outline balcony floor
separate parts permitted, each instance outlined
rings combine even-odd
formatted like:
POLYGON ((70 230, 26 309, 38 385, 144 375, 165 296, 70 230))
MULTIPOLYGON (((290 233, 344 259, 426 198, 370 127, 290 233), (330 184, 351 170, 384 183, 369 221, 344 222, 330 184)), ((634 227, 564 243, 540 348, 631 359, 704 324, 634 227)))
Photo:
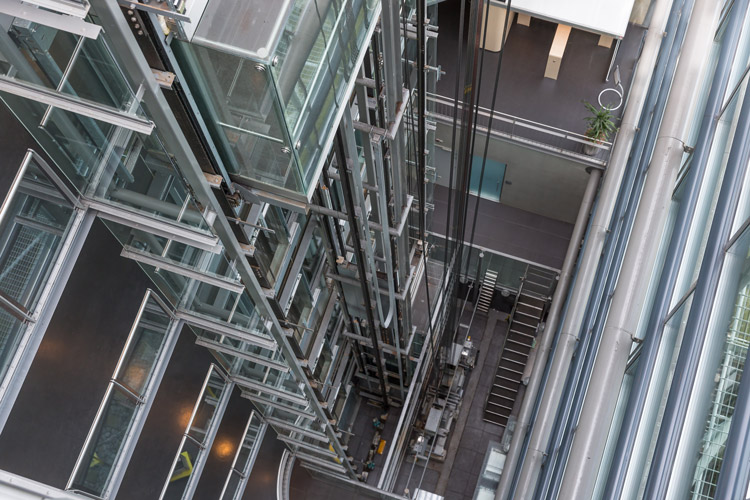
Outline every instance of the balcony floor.
MULTIPOLYGON (((557 81, 543 77, 550 46, 555 34, 557 24, 533 18, 529 27, 512 23, 506 43, 497 93, 496 110, 505 113, 578 133, 585 132, 584 118, 589 114, 581 103, 582 99, 595 104, 602 89, 614 87, 613 78, 608 82, 604 80, 614 49, 597 46, 598 35, 576 29, 572 30, 565 51, 557 81)), ((457 62, 460 1, 449 0, 439 5, 438 63, 445 73, 437 85, 437 94, 454 98, 457 62)), ((614 63, 619 67, 626 96, 645 28, 631 23, 621 43, 614 63)), ((480 91, 480 105, 490 109, 499 53, 485 51, 480 91)), ((619 118, 623 111, 622 107, 613 113, 619 118)))

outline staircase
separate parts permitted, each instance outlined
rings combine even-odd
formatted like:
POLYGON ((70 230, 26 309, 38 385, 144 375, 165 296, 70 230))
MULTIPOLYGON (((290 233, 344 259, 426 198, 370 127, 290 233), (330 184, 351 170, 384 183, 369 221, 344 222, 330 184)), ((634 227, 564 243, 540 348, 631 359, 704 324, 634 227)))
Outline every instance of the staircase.
POLYGON ((507 424, 519 390, 530 351, 534 344, 537 331, 557 277, 553 272, 530 266, 524 276, 510 320, 509 330, 486 404, 483 419, 488 422, 503 426, 507 424))
POLYGON ((485 273, 482 283, 477 305, 477 310, 484 313, 488 313, 494 294, 495 286, 497 279, 497 273, 488 269, 485 273))

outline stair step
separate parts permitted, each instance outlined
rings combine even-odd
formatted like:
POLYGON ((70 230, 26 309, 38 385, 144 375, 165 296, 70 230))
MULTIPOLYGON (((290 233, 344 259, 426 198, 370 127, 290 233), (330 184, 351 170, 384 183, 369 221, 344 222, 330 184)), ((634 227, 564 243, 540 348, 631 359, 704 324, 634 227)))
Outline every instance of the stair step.
POLYGON ((519 376, 518 379, 520 382, 520 379, 523 374, 523 372, 515 369, 504 366, 498 366, 498 371, 501 370, 501 369, 519 376))
POLYGON ((517 308, 513 316, 513 321, 519 321, 527 322, 525 321, 534 322, 538 322, 540 317, 523 311, 517 308))
POLYGON ((519 296, 519 302, 536 306, 540 308, 543 308, 546 302, 546 301, 536 296, 527 294, 523 292, 519 296))
POLYGON ((517 395, 517 391, 515 390, 500 386, 494 385, 493 383, 493 387, 490 393, 492 395, 496 395, 514 401, 517 395))
POLYGON ((529 322, 525 321, 522 319, 518 320, 513 321, 513 326, 524 326, 531 329, 532 329, 535 333, 538 326, 538 322, 535 324, 530 324, 529 322))
POLYGON ((542 308, 521 302, 517 302, 515 312, 522 312, 525 314, 533 317, 538 321, 542 314, 542 308))
POLYGON ((534 335, 527 333, 524 332, 519 330, 511 329, 509 333, 509 337, 511 333, 512 334, 518 336, 520 336, 524 338, 533 339, 535 338, 534 335))
MULTIPOLYGON (((520 361, 507 357, 503 357, 500 361, 500 366, 504 363, 511 363, 511 364, 520 366, 525 367, 526 363, 525 361, 520 361)), ((519 372, 522 373, 524 372, 519 372)))
POLYGON ((500 409, 504 409, 508 411, 508 412, 512 411, 512 408, 505 405, 489 401, 487 402, 488 406, 492 405, 495 410, 500 409))
POLYGON ((503 383, 510 385, 511 384, 519 385, 520 387, 520 379, 516 379, 507 377, 502 375, 496 374, 494 379, 501 379, 503 383))
POLYGON ((511 339, 510 336, 506 339, 506 343, 511 343, 518 346, 521 346, 529 350, 531 349, 532 343, 530 342, 522 342, 519 340, 512 338, 511 339))

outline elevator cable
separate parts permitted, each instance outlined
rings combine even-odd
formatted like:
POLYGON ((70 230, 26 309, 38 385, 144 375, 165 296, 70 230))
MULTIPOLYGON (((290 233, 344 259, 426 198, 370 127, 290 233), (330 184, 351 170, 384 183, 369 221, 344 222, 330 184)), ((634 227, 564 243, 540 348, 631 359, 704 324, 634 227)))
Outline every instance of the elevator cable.
MULTIPOLYGON (((499 82, 506 40, 509 27, 512 0, 508 0, 506 11, 505 23, 502 34, 501 48, 498 58, 498 62, 493 89, 493 95, 490 110, 490 114, 482 159, 482 163, 475 207, 469 247, 470 251, 473 246, 474 242, 477 218, 487 158, 489 144, 498 92, 499 82)), ((477 131, 475 126, 473 132, 475 137, 477 131)), ((468 259, 467 260, 467 274, 468 272, 468 259)), ((481 52, 484 53, 484 45, 481 52)), ((476 275, 479 276, 479 268, 476 275)), ((479 102, 479 98, 477 98, 477 103, 479 102)), ((481 265, 478 261, 478 266, 481 265)), ((473 168, 473 162, 471 168, 473 168)))

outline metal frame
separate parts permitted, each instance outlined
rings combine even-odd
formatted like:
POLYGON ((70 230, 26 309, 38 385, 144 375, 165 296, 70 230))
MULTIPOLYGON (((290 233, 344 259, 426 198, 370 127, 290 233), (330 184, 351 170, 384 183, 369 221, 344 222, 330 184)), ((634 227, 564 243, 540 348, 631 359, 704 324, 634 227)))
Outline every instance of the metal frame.
MULTIPOLYGON (((61 244, 50 273, 40 295, 34 310, 30 315, 36 322, 28 323, 9 365, 8 370, 0 384, 0 431, 2 431, 48 326, 55 309, 95 217, 92 211, 81 208, 75 208, 67 237, 61 244)), ((66 198, 71 197, 71 203, 76 207, 79 205, 75 197, 42 159, 30 148, 25 154, 22 164, 0 211, 1 220, 9 209, 10 201, 18 191, 24 173, 33 159, 66 198)))
POLYGON ((223 344, 203 338, 198 337, 195 342, 198 345, 214 350, 267 367, 285 373, 289 373, 289 367, 283 364, 255 355, 235 349, 223 344))
POLYGON ((74 2, 64 2, 60 0, 31 0, 25 3, 18 0, 0 0, 0 13, 34 22, 74 34, 93 39, 98 38, 101 30, 100 26, 81 20, 88 12, 88 4, 81 8, 73 8, 74 2), (37 6, 48 8, 61 13, 64 8, 70 15, 63 15, 36 7, 37 6))
POLYGON ((149 136, 153 131, 155 126, 152 121, 118 109, 58 91, 49 89, 43 86, 23 81, 4 75, 0 75, 0 91, 6 92, 27 99, 71 112, 149 136))
POLYGON ((224 277, 207 274, 191 268, 179 265, 167 257, 152 254, 127 245, 123 247, 120 256, 126 258, 180 275, 190 279, 198 281, 235 293, 242 293, 245 289, 244 285, 240 282, 224 277))
POLYGON ((60 13, 60 14, 71 15, 83 19, 88 14, 90 7, 89 3, 85 0, 76 1, 66 0, 23 0, 25 4, 30 4, 60 13))
MULTIPOLYGON (((135 319, 112 376, 106 392, 97 412, 66 485, 66 490, 70 490, 81 467, 88 467, 83 462, 89 445, 100 422, 111 392, 114 385, 123 386, 116 381, 141 320, 143 314, 146 309, 149 299, 153 299, 159 307, 171 320, 166 330, 164 339, 154 363, 154 367, 148 383, 143 392, 143 396, 138 397, 138 405, 131 425, 119 451, 117 461, 113 466, 101 499, 115 498, 121 483, 143 427, 152 405, 182 328, 183 322, 175 318, 171 308, 151 290, 147 289, 135 319)), ((128 387, 123 389, 135 396, 128 387)))
POLYGON ((147 215, 137 210, 96 200, 83 198, 83 201, 87 207, 95 211, 99 217, 125 226, 146 231, 158 236, 173 240, 214 253, 221 253, 222 247, 219 238, 213 234, 190 228, 176 222, 147 215))
POLYGON ((171 482, 172 474, 177 463, 180 459, 180 455, 186 440, 191 439, 201 448, 193 463, 193 468, 181 498, 186 499, 191 499, 195 492, 215 437, 234 388, 234 384, 223 372, 218 366, 212 363, 204 380, 202 388, 197 399, 176 454, 169 471, 168 477, 158 499, 162 500, 171 482), (204 403, 203 398, 211 378, 215 372, 225 381, 225 386, 219 399, 202 442, 198 443, 188 435, 200 405, 204 403))
POLYGON ((228 323, 223 323, 200 316, 185 310, 181 309, 176 312, 176 316, 185 321, 188 325, 192 325, 223 335, 242 341, 248 342, 259 347, 271 350, 276 350, 278 343, 273 339, 267 338, 251 332, 234 327, 228 323))
POLYGON ((234 457, 231 468, 221 492, 220 497, 221 500, 241 500, 247 485, 252 470, 265 435, 268 425, 268 423, 259 418, 254 409, 251 413, 242 436, 241 440, 234 457), (236 465, 246 438, 254 417, 261 420, 256 438, 246 464, 241 471, 236 470, 236 465), (240 477, 239 483, 236 488, 231 498, 225 498, 231 479, 233 473, 237 473, 240 477))

